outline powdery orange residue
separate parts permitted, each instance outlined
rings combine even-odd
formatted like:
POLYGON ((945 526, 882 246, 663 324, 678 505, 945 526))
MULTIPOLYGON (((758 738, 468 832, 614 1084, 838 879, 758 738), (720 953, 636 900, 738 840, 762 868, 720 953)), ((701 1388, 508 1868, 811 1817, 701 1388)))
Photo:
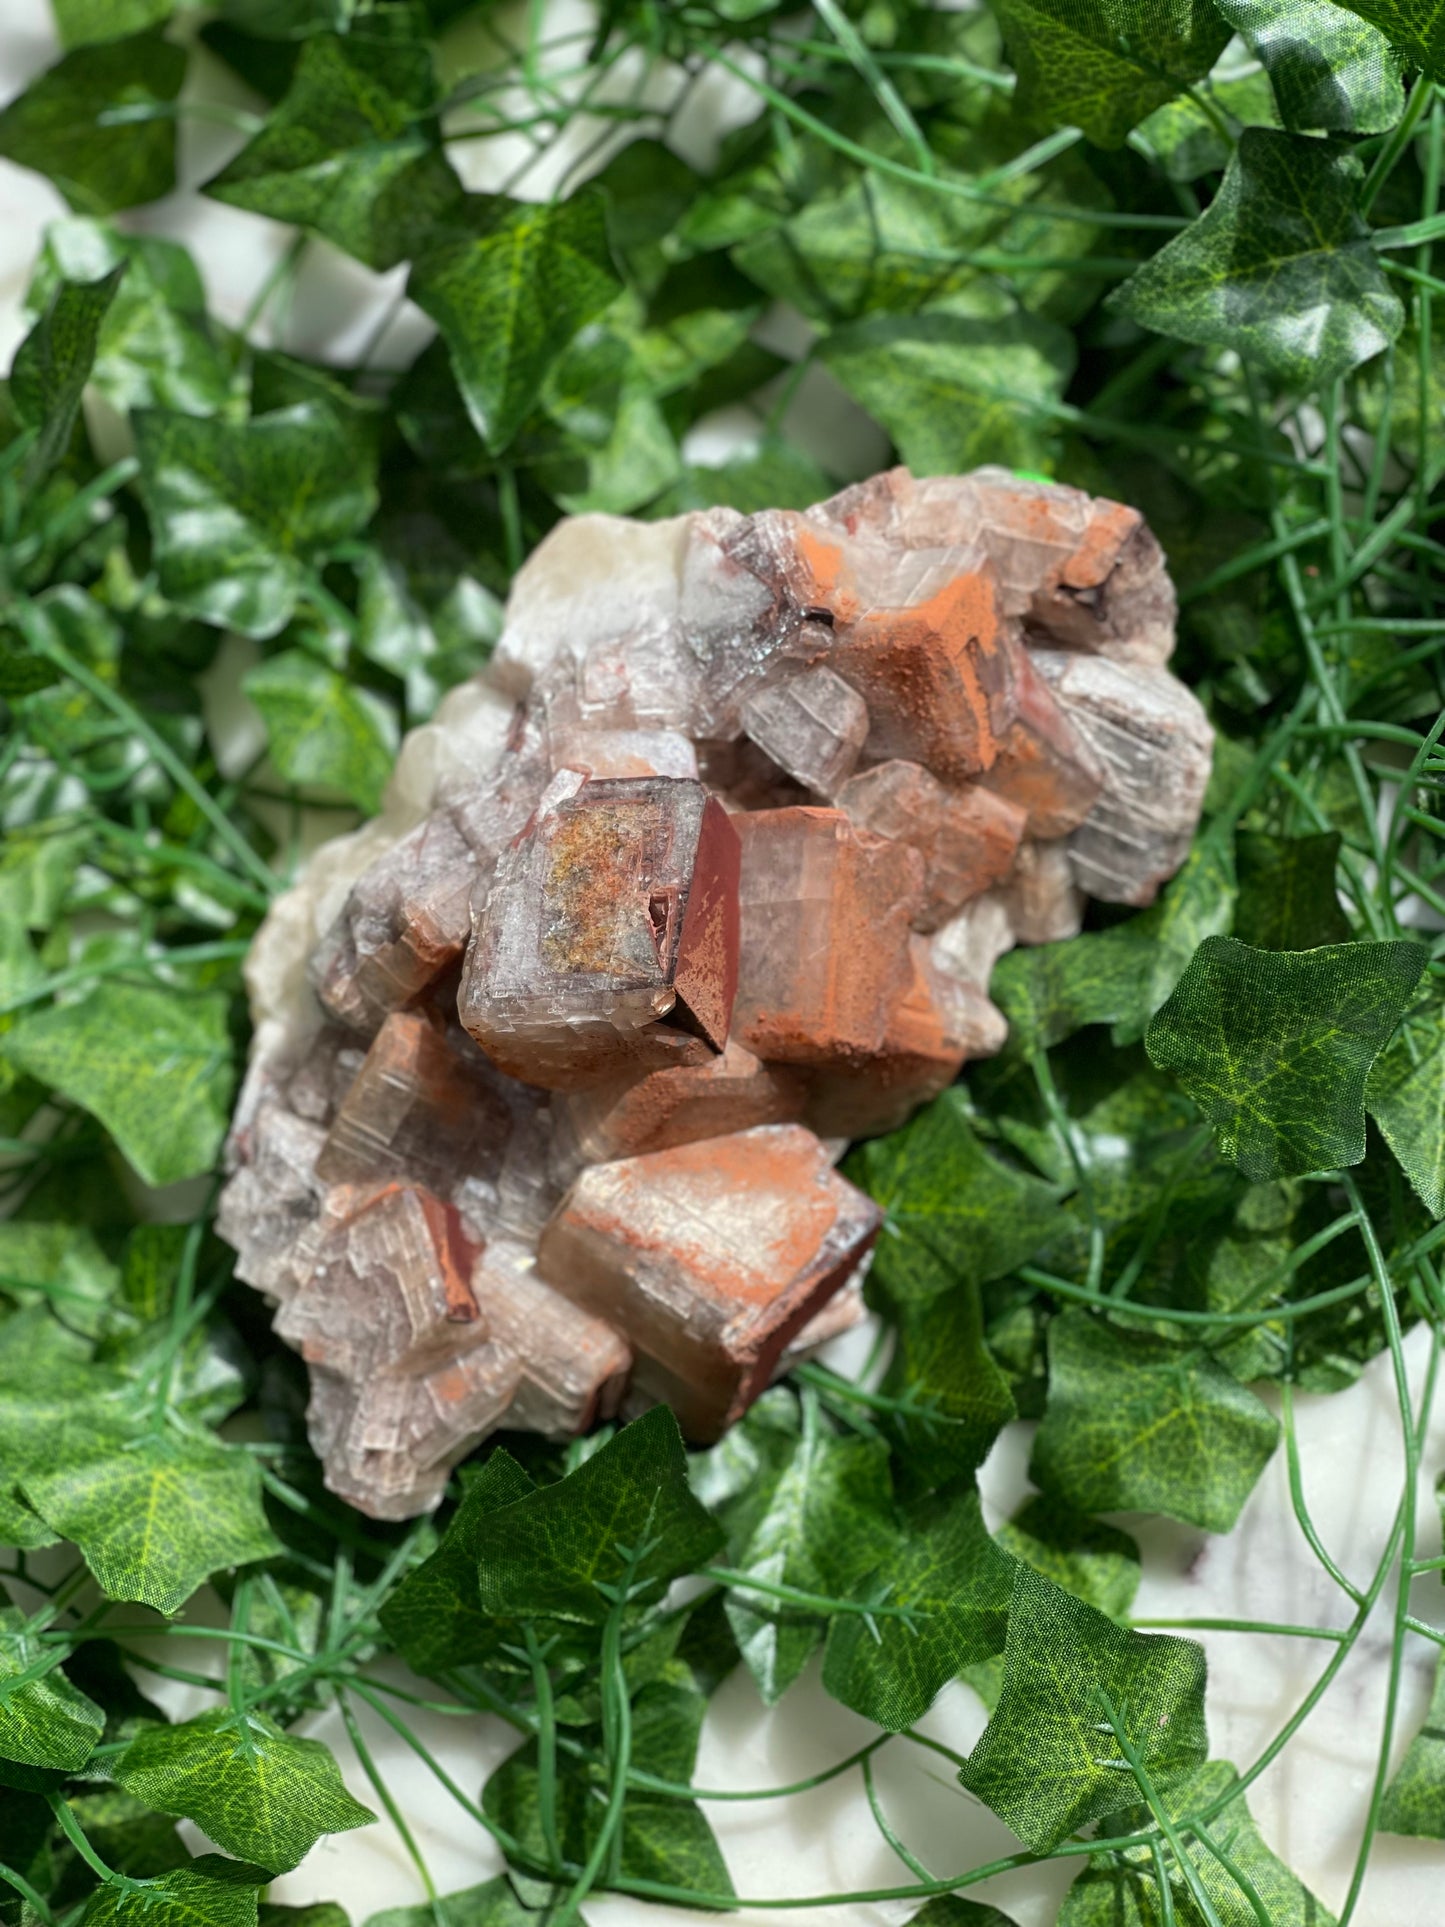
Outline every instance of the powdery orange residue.
POLYGON ((1061 583, 1072 589, 1088 589, 1101 585, 1115 567, 1124 544, 1143 522, 1137 510, 1118 503, 1101 503, 1096 506, 1077 549, 1069 558, 1060 574, 1061 583))

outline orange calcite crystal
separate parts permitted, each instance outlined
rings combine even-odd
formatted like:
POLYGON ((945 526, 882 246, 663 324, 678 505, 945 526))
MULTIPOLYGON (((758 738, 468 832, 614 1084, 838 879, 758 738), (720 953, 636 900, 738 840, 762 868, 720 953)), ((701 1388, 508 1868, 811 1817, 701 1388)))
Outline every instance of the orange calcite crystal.
POLYGON ((537 1262, 543 1277, 584 1307, 619 1324, 639 1358, 638 1373, 668 1392, 686 1429, 697 1439, 713 1438, 766 1387, 785 1344, 856 1271, 878 1232, 879 1209, 833 1170, 824 1146, 807 1129, 790 1125, 765 1127, 630 1159, 592 1166, 578 1178, 541 1236, 537 1262))
POLYGON ((438 1503, 450 1467, 496 1426, 565 1438, 665 1398, 695 1439, 712 1439, 777 1375, 856 1322, 879 1212, 832 1167, 850 1139, 893 1129, 1008 1035, 987 986, 1012 944, 1054 942, 1079 930, 1087 897, 1145 904, 1185 856, 1208 774, 1212 736, 1200 705, 1166 670, 1176 605, 1160 549, 1136 509, 995 470, 921 479, 895 468, 802 512, 714 508, 653 523, 589 514, 559 523, 518 573, 492 662, 406 741, 379 823, 317 858, 266 921, 248 963, 257 1037, 230 1139, 219 1226, 311 1371, 310 1435, 332 1489, 380 1518, 402 1518, 438 1503))

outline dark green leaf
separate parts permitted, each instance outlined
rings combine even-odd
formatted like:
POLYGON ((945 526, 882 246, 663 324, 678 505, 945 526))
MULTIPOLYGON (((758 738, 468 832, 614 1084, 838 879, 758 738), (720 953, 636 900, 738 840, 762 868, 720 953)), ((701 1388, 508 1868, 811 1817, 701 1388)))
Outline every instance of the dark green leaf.
POLYGON ((159 198, 175 185, 175 124, 172 109, 187 67, 184 50, 151 32, 99 45, 79 47, 41 75, 0 112, 0 155, 46 175, 79 213, 102 214, 159 198))
MULTIPOLYGON (((546 1918, 523 1903, 509 1879, 503 1875, 471 1888, 440 1896, 435 1902, 382 1910, 368 1917, 363 1927, 547 1927, 546 1918)), ((586 1927, 585 1916, 576 1915, 580 1927, 586 1927)))
POLYGON ((1359 1163, 1365 1154, 1364 1093, 1370 1067, 1401 1018, 1427 960, 1423 946, 1407 942, 1346 943, 1305 952, 1266 952, 1217 935, 1204 941, 1170 998, 1149 1025, 1145 1044, 1157 1067, 1173 1072, 1218 1132, 1221 1149, 1254 1181, 1359 1163))
POLYGON ((205 188, 214 198, 276 219, 308 226, 376 269, 387 269, 422 246, 430 225, 460 199, 461 187, 440 145, 430 47, 410 36, 407 16, 380 12, 360 17, 344 37, 321 33, 305 41, 290 90, 264 128, 205 188))
POLYGON ((1130 1608, 1140 1581, 1140 1550, 1129 1534, 1075 1509, 1052 1493, 1033 1494, 996 1535, 999 1545, 1014 1558, 1023 1561, 1062 1588, 1114 1619, 1122 1618, 1130 1608))
POLYGON ((159 410, 141 410, 134 418, 141 484, 153 532, 162 590, 171 600, 210 622, 258 637, 273 636, 287 623, 312 580, 312 568, 329 549, 362 529, 375 507, 375 456, 368 438, 354 423, 317 404, 303 404, 240 425, 159 410))
POLYGON ((175 0, 51 0, 62 44, 67 48, 121 38, 161 24, 169 18, 174 10, 175 0))
MULTIPOLYGON (((67 1802, 93 1848, 110 1868, 130 1879, 149 1879, 192 1865, 192 1856, 179 1837, 174 1819, 154 1812, 117 1787, 106 1787, 103 1791, 71 1796, 67 1802)), ((51 1903, 60 1907, 89 1894, 94 1884, 93 1873, 77 1853, 62 1873, 51 1903)))
POLYGON ((269 659, 245 678, 244 690, 265 721, 272 762, 286 782, 338 792, 369 814, 376 809, 392 766, 397 738, 394 715, 381 701, 298 648, 269 659))
POLYGON ((1014 1563, 989 1536, 974 1485, 946 1487, 904 1509, 893 1549, 882 1562, 859 1558, 854 1591, 870 1603, 907 1608, 915 1618, 877 1617, 871 1624, 857 1613, 838 1614, 831 1620, 824 1657, 823 1680, 827 1691, 857 1712, 894 1732, 911 1724, 925 1712, 945 1683, 967 1665, 997 1653, 1004 1647, 1014 1563))
POLYGON ((1245 129, 1213 203, 1195 223, 1163 248, 1110 298, 1112 305, 1145 327, 1195 343, 1231 348, 1258 362, 1282 382, 1309 387, 1339 377, 1388 346, 1401 331, 1405 311, 1381 269, 1357 204, 1364 171, 1357 157, 1343 145, 1260 128, 1245 129))
POLYGON ((1410 1015, 1372 1066, 1366 1085, 1366 1105, 1418 1196, 1435 1218, 1445 1217, 1445 1000, 1437 996, 1420 1011, 1410 1015))
POLYGON ((635 1597, 656 1596, 671 1579, 706 1561, 722 1544, 723 1533, 691 1493, 680 1434, 671 1411, 659 1405, 629 1425, 565 1478, 476 1519, 475 1545, 479 1564, 479 1598, 484 1613, 533 1614, 583 1622, 601 1622, 611 1608, 607 1592, 631 1577, 635 1597))
POLYGON ((1002 1275, 1029 1258, 1064 1227, 1059 1188, 1011 1168, 984 1149, 968 1121, 965 1095, 956 1089, 946 1092, 900 1131, 860 1146, 850 1158, 849 1173, 884 1209, 885 1219, 875 1256, 873 1275, 898 1302, 923 1301, 960 1283, 980 1284, 1002 1275))
POLYGON ((1043 1425, 1036 1437, 1031 1472, 1037 1483, 1085 1512, 1158 1511, 1217 1532, 1229 1531, 1274 1450, 1279 1424, 1265 1406, 1206 1353, 1140 1334, 1117 1331, 1090 1313, 1070 1310, 1055 1318, 1049 1330, 1049 1389, 1043 1425))
POLYGON ((78 1421, 73 1435, 57 1445, 55 1470, 29 1472, 24 1480, 25 1496, 48 1523, 77 1545, 106 1595, 146 1604, 165 1614, 173 1613, 214 1571, 272 1556, 281 1550, 263 1515, 258 1461, 241 1447, 227 1447, 212 1438, 165 1433, 139 1438, 78 1421))
POLYGON ((1335 879, 1341 840, 1338 831, 1291 838, 1273 836, 1264 832, 1239 830, 1235 835, 1239 890, 1233 934, 1246 943, 1265 950, 1306 950, 1349 941, 1352 931, 1340 907, 1335 879))
POLYGON ((976 1902, 957 1895, 939 1895, 909 1919, 908 1927, 1016 1927, 1013 1919, 987 1903, 976 1902))
POLYGON ((118 1280, 117 1272, 86 1227, 14 1219, 0 1223, 0 1291, 20 1304, 48 1302, 71 1328, 94 1335, 104 1322, 106 1304, 113 1298, 118 1280))
POLYGON ((436 321, 448 343, 459 385, 477 431, 493 450, 505 449, 531 411, 547 373, 581 327, 608 306, 620 287, 608 251, 604 204, 596 194, 586 190, 560 205, 521 204, 496 197, 471 197, 466 204, 465 231, 440 243, 416 263, 409 284, 409 295, 436 321))
POLYGON ((1207 1750, 1204 1716, 1205 1656, 1196 1642, 1166 1635, 1146 1635, 1124 1629, 1024 1565, 1017 1565, 1009 1614, 1003 1689, 997 1709, 959 1776, 964 1786, 987 1804, 1035 1851, 1047 1852, 1088 1822, 1115 1810, 1132 1777, 1107 1718, 1105 1697, 1155 1787, 1165 1790, 1204 1760, 1207 1750))
POLYGON ((1437 1663, 1431 1701, 1424 1720, 1386 1790, 1378 1824, 1388 1833, 1445 1840, 1445 1660, 1437 1663))
POLYGON ((73 1772, 83 1766, 99 1739, 105 1722, 102 1710, 68 1681, 57 1663, 65 1649, 46 1644, 30 1629, 25 1615, 7 1603, 0 1603, 0 1757, 25 1765, 73 1772))
POLYGON ((257 1891, 269 1877, 263 1869, 207 1854, 141 1887, 104 1884, 97 1888, 80 1917, 80 1927, 257 1927, 257 1891))
POLYGON ((227 999, 219 994, 189 994, 112 981, 95 984, 80 1001, 25 1012, 0 1039, 0 1055, 94 1115, 110 1131, 124 1154, 147 1184, 164 1185, 209 1169, 225 1134, 232 1083, 231 1049, 226 1027, 227 999))
POLYGON ((1134 0, 993 0, 1020 80, 1019 103, 1022 111, 1051 125, 1076 125, 1101 147, 1119 147, 1139 121, 1188 84, 1206 75, 1229 39, 1229 29, 1209 0, 1171 0, 1166 7, 1145 9, 1134 0))
POLYGON ((366 1825, 376 1817, 347 1793, 334 1757, 322 1743, 289 1735, 264 1715, 221 1708, 182 1723, 143 1730, 110 1768, 117 1783, 162 1812, 190 1819, 225 1852, 281 1874, 295 1867, 320 1837, 366 1825))
POLYGON ((125 269, 119 266, 95 281, 61 283, 54 291, 43 315, 16 352, 10 379, 10 398, 20 420, 36 431, 37 438, 28 469, 31 478, 40 478, 63 457, 79 412, 83 391, 93 369, 99 332, 125 269))
POLYGON ((278 1903, 263 1903, 259 1908, 258 1927, 350 1927, 349 1916, 339 1903, 321 1901, 298 1906, 285 1905, 278 1903))
POLYGON ((952 473, 986 463, 1037 470, 1051 466, 1054 440, 1054 408, 1072 368, 1073 347, 1065 331, 1022 311, 1009 312, 990 302, 994 312, 877 316, 840 328, 826 338, 819 351, 823 364, 891 436, 903 461, 918 474, 952 473))
POLYGON ((498 1447, 465 1485, 461 1503, 437 1549, 393 1591, 381 1609, 381 1625, 416 1672, 427 1674, 485 1657, 510 1630, 481 1608, 477 1582, 478 1526, 487 1516, 526 1497, 536 1489, 532 1480, 505 1450, 498 1447))
POLYGON ((1219 12, 1246 40, 1268 71, 1284 126, 1298 133, 1385 133, 1397 123, 1404 111, 1405 97, 1399 66, 1387 36, 1334 0, 1214 0, 1219 12))
POLYGON ((1418 66, 1436 81, 1445 79, 1445 18, 1436 8, 1415 6, 1411 0, 1348 0, 1349 10, 1375 26, 1407 64, 1418 66))
POLYGON ((970 1475, 983 1461, 1004 1424, 1017 1415, 1008 1382, 985 1345, 978 1285, 969 1282, 919 1302, 904 1302, 899 1306, 896 1349, 881 1390, 905 1402, 909 1409, 889 1414, 882 1423, 895 1451, 912 1476, 930 1487, 970 1475))

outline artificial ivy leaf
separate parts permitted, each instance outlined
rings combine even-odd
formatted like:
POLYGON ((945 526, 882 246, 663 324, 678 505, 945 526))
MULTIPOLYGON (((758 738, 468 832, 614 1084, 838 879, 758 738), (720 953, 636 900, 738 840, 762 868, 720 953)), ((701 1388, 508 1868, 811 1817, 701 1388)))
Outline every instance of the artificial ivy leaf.
POLYGON ((514 1504, 536 1490, 533 1480, 503 1448, 497 1448, 464 1486, 461 1502, 437 1548, 391 1592, 380 1611, 382 1627, 415 1672, 425 1675, 488 1656, 500 1632, 495 1618, 481 1609, 477 1577, 479 1522, 503 1507, 514 1504))
POLYGON ((192 1820, 211 1841, 231 1855, 280 1874, 294 1868, 322 1835, 342 1832, 371 1823, 376 1817, 347 1792, 334 1757, 323 1743, 290 1735, 261 1713, 219 1708, 184 1722, 142 1730, 110 1768, 117 1783, 159 1811, 192 1820))
MULTIPOLYGON (((119 1788, 107 1787, 103 1791, 70 1796, 67 1803, 92 1846, 108 1866, 131 1880, 147 1880, 192 1864, 192 1856, 180 1838, 173 1819, 151 1811, 119 1788)), ((77 1853, 63 1866, 50 1902, 62 1909, 90 1894, 95 1875, 77 1853)))
POLYGON ((358 17, 345 35, 316 34, 304 42, 290 89, 263 129, 204 188, 211 197, 280 220, 310 227, 375 269, 387 269, 413 253, 431 225, 460 199, 462 188, 440 145, 431 47, 414 37, 408 15, 379 12, 358 17))
POLYGON ((1386 132, 1398 122, 1405 108, 1405 94, 1398 61, 1386 36, 1354 12, 1329 0, 1213 0, 1220 14, 1247 42, 1268 73, 1284 127, 1299 133, 1373 134, 1386 132))
POLYGON ((42 74, 0 112, 0 155, 45 175, 79 213, 102 214, 154 200, 175 186, 175 119, 168 111, 179 92, 186 68, 185 50, 151 32, 77 48, 42 74))
POLYGON ((150 1185, 165 1185, 211 1168, 225 1133, 232 1082, 231 1045, 227 1030, 227 998, 219 993, 183 994, 175 990, 101 980, 80 1000, 19 1014, 12 1029, 0 1035, 0 1056, 93 1114, 105 1126, 137 1173, 150 1185))
POLYGON ((94 1335, 104 1322, 105 1307, 113 1297, 119 1277, 116 1269, 84 1226, 13 1219, 0 1222, 0 1291, 21 1305, 48 1302, 71 1329, 94 1335))
POLYGON ((1342 839, 1335 830, 1302 837, 1277 837, 1264 832, 1238 830, 1235 839, 1239 888, 1233 935, 1259 949, 1301 951, 1350 941, 1351 928, 1340 906, 1334 877, 1342 839))
MULTIPOLYGON (((890 1546, 892 1501, 886 1448, 881 1441, 837 1436, 822 1417, 815 1397, 804 1395, 800 1408, 786 1392, 766 1395, 719 1447, 750 1459, 741 1493, 722 1509, 731 1566, 761 1580, 819 1594, 830 1594, 860 1547, 873 1544, 882 1558, 890 1546)), ((803 1668, 824 1633, 820 1622, 789 1611, 770 1612, 768 1598, 739 1589, 728 1593, 726 1611, 741 1653, 768 1704, 774 1704, 803 1668)))
POLYGON ((479 1598, 484 1613, 531 1614, 583 1622, 601 1622, 610 1610, 609 1592, 631 1577, 634 1599, 657 1596, 670 1580, 708 1560, 723 1542, 723 1533, 689 1489, 686 1458, 675 1418, 667 1407, 658 1405, 627 1426, 567 1477, 477 1519, 475 1543, 479 1566, 479 1598))
POLYGON ((350 1927, 350 1918, 340 1903, 320 1901, 297 1906, 271 1902, 260 1904, 257 1927, 350 1927))
POLYGON ((1140 1581, 1141 1559, 1138 1543, 1125 1532, 1072 1507, 1053 1492, 1034 1493, 996 1534, 998 1543, 1012 1557, 1026 1563, 1065 1590, 1114 1619, 1122 1618, 1131 1606, 1140 1581))
POLYGON ((909 1918, 908 1927, 1017 1927, 1013 1919, 987 1903, 976 1902, 957 1895, 939 1895, 925 1904, 921 1910, 909 1918))
POLYGON ((993 1810, 1035 1851, 1046 1853, 1088 1822, 1115 1810, 1131 1778, 1111 1726, 1108 1707, 1161 1792, 1204 1760, 1207 1750, 1204 1714, 1205 1656, 1198 1643, 1169 1635, 1145 1635, 1121 1627, 1021 1563, 1014 1568, 1002 1693, 996 1710, 959 1776, 962 1784, 993 1810))
POLYGON ((1436 81, 1445 80, 1445 17, 1435 8, 1414 6, 1410 0, 1347 0, 1349 10, 1375 26, 1407 65, 1417 66, 1436 81))
POLYGON ((1445 1217, 1445 1000, 1438 996, 1421 1011, 1411 1014, 1372 1066, 1366 1085, 1365 1103, 1413 1188, 1434 1217, 1445 1217))
MULTIPOLYGON (((55 1824, 48 1802, 35 1792, 9 1789, 0 1784, 0 1832, 5 1864, 43 1893, 53 1885, 53 1867, 49 1843, 55 1824)), ((8 1923, 19 1919, 19 1898, 12 1886, 0 1874, 0 1911, 8 1923)))
POLYGON ((1138 122, 1189 84, 1207 74, 1229 40, 1229 29, 1209 0, 1173 0, 1164 8, 1144 8, 1134 0, 993 0, 1020 80, 1018 99, 1020 110, 1050 126, 1075 125, 1100 147, 1119 147, 1138 122))
POLYGON ((907 1608, 915 1616, 911 1623, 892 1615, 868 1621, 856 1613, 837 1614, 831 1621, 824 1655, 823 1684, 834 1697, 879 1725, 897 1732, 923 1715, 945 1683, 966 1666, 1000 1652, 1004 1645, 1014 1563, 991 1539, 983 1520, 977 1489, 971 1482, 941 1489, 903 1509, 894 1547, 881 1563, 859 1560, 853 1592, 871 1603, 907 1608))
POLYGON ((57 1648, 45 1644, 28 1626, 26 1615, 7 1603, 0 1603, 0 1757, 26 1766, 76 1772, 90 1756, 104 1728, 104 1712, 70 1682, 56 1665, 46 1664, 57 1657, 57 1648))
POLYGON ((934 1487, 972 1474, 985 1458, 1003 1426, 1017 1414, 1008 1382, 985 1344, 979 1287, 971 1281, 919 1302, 903 1302, 898 1309, 896 1349, 880 1389, 909 1406, 880 1420, 896 1454, 913 1479, 934 1487))
POLYGON ((10 400, 21 422, 36 431, 37 438, 27 469, 32 481, 48 473, 64 455, 79 412, 82 396, 94 363, 99 332, 125 269, 120 265, 97 280, 82 282, 62 281, 51 296, 44 312, 16 352, 10 378, 10 400))
POLYGON ((1112 294, 1108 304, 1147 328, 1191 342, 1230 348, 1261 363, 1282 382, 1311 389, 1339 377, 1387 347, 1400 333, 1405 312, 1379 265, 1357 205, 1364 167, 1352 151, 1340 144, 1261 128, 1246 128, 1211 207, 1112 294))
POLYGON ((802 509, 828 496, 836 484, 807 454, 779 440, 764 440, 755 449, 714 466, 686 464, 675 482, 647 509, 647 520, 720 505, 732 507, 747 515, 771 507, 802 509))
POLYGON ((214 1855, 204 1855, 141 1886, 104 1883, 96 1888, 80 1917, 79 1927, 257 1927, 257 1891, 270 1878, 264 1869, 214 1855))
POLYGON ((523 204, 500 197, 468 196, 456 229, 415 263, 407 288, 411 298, 436 321, 448 345, 459 385, 476 430, 493 451, 506 448, 532 409, 548 371, 581 328, 608 306, 620 289, 608 248, 604 202, 586 189, 562 204, 523 204))
POLYGON ((232 372, 229 356, 207 316, 203 283, 190 253, 177 243, 148 235, 124 235, 103 221, 76 216, 49 224, 26 302, 32 307, 46 300, 60 281, 95 281, 124 268, 124 276, 100 324, 90 379, 93 388, 120 410, 158 406, 196 415, 221 412, 231 396, 232 372))
POLYGON ((269 659, 246 676, 243 689, 265 721, 271 758, 284 781, 300 786, 313 786, 339 792, 368 814, 375 811, 392 768, 397 738, 394 715, 380 700, 300 649, 291 649, 269 659))
POLYGON ((264 1518, 258 1462, 241 1447, 224 1446, 212 1437, 164 1433, 140 1437, 78 1421, 73 1447, 64 1436, 52 1456, 60 1461, 53 1470, 31 1470, 23 1480, 24 1495, 49 1524, 76 1544, 106 1595, 149 1605, 171 1615, 216 1570, 275 1556, 281 1549, 264 1518))
POLYGON ((1063 330, 1021 310, 975 316, 956 313, 875 316, 833 331, 819 347, 819 357, 839 382, 887 431, 907 466, 920 475, 952 473, 986 463, 1036 470, 1049 466, 1053 452, 1054 412, 1073 362, 1072 340, 1063 330))
MULTIPOLYGON (((733 1894, 731 1879, 710 1824, 695 1803, 639 1789, 629 1791, 621 1820, 620 1871, 632 1878, 659 1882, 704 1894, 733 1894)), ((690 1781, 706 1702, 700 1692, 664 1679, 642 1687, 632 1702, 632 1760, 635 1768, 678 1784, 690 1781)), ((541 1816, 536 1742, 527 1742, 487 1780, 482 1804, 489 1817, 519 1840, 526 1858, 540 1868, 549 1864, 541 1816)), ((606 1810, 606 1770, 589 1762, 560 1775, 556 1789, 556 1826, 563 1857, 584 1863, 601 1830, 606 1810)), ((532 1917, 536 1927, 545 1927, 546 1913, 532 1917)))
POLYGON ((67 48, 125 37, 164 23, 173 12, 177 0, 51 0, 62 45, 67 48))
POLYGON ((1073 1310, 1055 1317, 1049 1331, 1049 1386, 1044 1421, 1035 1439, 1031 1473, 1036 1483, 1085 1511, 1154 1510, 1218 1532, 1230 1531, 1276 1445, 1279 1424, 1265 1406, 1206 1353, 1141 1333, 1118 1331, 1086 1311, 1073 1310))
POLYGON ((1365 1152, 1364 1093, 1370 1067, 1398 1024, 1425 966, 1427 952, 1417 943, 1390 941, 1335 945, 1304 952, 1266 952, 1228 937, 1206 938, 1167 1002, 1147 1027, 1146 1047, 1156 1067, 1173 1073, 1216 1129, 1222 1150, 1255 1182, 1359 1163, 1365 1152))
POLYGON ((376 506, 375 455, 369 436, 338 411, 308 402, 240 424, 161 410, 141 410, 133 417, 142 489, 151 525, 162 592, 173 602, 210 622, 260 639, 273 636, 287 623, 327 551, 363 528, 376 506))
MULTIPOLYGON (((527 1906, 506 1874, 471 1888, 440 1896, 435 1901, 382 1910, 369 1916, 363 1927, 547 1927, 546 1915, 527 1906)), ((573 1916, 579 1927, 587 1927, 584 1915, 573 1916)), ((265 1927, 264 1910, 261 1927, 265 1927)))
MULTIPOLYGON (((1206 1916, 1175 1855, 1166 1855, 1170 1893, 1161 1901, 1155 1858, 1147 1844, 1093 1857, 1064 1897, 1056 1927, 1163 1927, 1171 1919, 1177 1927, 1257 1927, 1262 1915, 1231 1869, 1248 1881, 1272 1927, 1334 1927, 1333 1917, 1265 1843, 1242 1795, 1237 1795, 1209 1824, 1210 1839, 1228 1859, 1228 1866, 1194 1838, 1187 1845, 1192 1871, 1213 1912, 1206 1916)), ((1188 1816, 1207 1808, 1238 1781, 1237 1771, 1228 1762, 1212 1760, 1161 1795, 1162 1808, 1188 1840, 1188 1816)), ((1152 1826, 1156 1815, 1141 1804, 1104 1818, 1100 1831, 1109 1838, 1122 1838, 1152 1826)))
POLYGON ((1445 1659, 1438 1661, 1430 1705, 1423 1722, 1386 1790, 1378 1824, 1386 1833, 1445 1840, 1445 1659))
POLYGON ((900 1131, 862 1144, 850 1157, 849 1174, 883 1207, 885 1218, 875 1256, 873 1275, 899 1303, 923 1301, 960 1283, 984 1284, 1023 1263, 1063 1229, 1066 1221, 1058 1205, 1061 1189, 1005 1165, 983 1147, 969 1123, 964 1092, 953 1088, 939 1097, 900 1131))

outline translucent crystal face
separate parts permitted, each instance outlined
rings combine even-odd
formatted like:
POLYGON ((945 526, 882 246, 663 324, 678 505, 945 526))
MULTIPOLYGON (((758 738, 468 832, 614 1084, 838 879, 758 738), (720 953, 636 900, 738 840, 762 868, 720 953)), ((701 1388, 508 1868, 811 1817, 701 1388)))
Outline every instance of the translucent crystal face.
POLYGON ((833 1167, 847 1139, 892 1129, 1007 1035, 986 988, 994 961, 1015 942, 1050 942, 1077 932, 1087 896, 1141 905, 1184 858, 1208 776, 1212 738, 1198 702, 1167 671, 1175 600, 1159 549, 1137 510, 994 470, 918 481, 899 468, 802 512, 716 510, 648 524, 588 515, 558 525, 518 574, 493 662, 405 743, 383 817, 354 840, 325 847, 261 928, 248 968, 258 1037, 235 1123, 220 1218, 243 1277, 277 1304, 277 1327, 312 1367, 311 1435, 333 1489, 379 1517, 404 1517, 437 1503, 452 1465, 501 1424, 563 1437, 665 1398, 694 1438, 713 1438, 789 1363, 853 1323, 879 1214, 833 1167))

